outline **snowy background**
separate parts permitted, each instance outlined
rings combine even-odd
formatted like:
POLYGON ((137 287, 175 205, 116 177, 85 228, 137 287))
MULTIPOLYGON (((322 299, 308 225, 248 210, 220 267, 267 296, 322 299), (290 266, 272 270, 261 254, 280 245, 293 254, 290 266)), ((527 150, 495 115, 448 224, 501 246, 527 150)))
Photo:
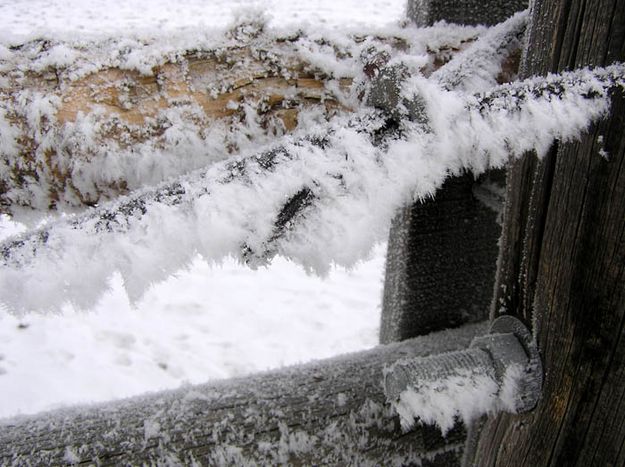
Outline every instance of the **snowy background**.
POLYGON ((198 28, 221 28, 229 25, 240 12, 253 8, 261 10, 271 17, 270 25, 280 25, 309 23, 334 28, 369 26, 380 26, 397 21, 403 17, 406 0, 209 0, 182 0, 174 2, 166 0, 22 0, 17 2, 2 0, 0 4, 0 37, 40 37, 44 35, 107 35, 156 34, 198 28))
MULTIPOLYGON (((119 277, 112 278, 109 292, 92 312, 80 314, 67 305, 61 315, 28 315, 19 319, 0 310, 0 417, 40 411, 72 403, 106 400, 218 378, 224 378, 371 347, 377 343, 385 248, 379 245, 370 260, 349 271, 336 268, 324 279, 304 274, 302 269, 278 257, 269 268, 252 271, 227 260, 221 267, 211 268, 198 259, 187 270, 152 288, 134 309, 128 302, 119 277)), ((163 1, 101 1, 95 0, 33 1, 0 2, 0 40, 13 43, 36 37, 80 37, 84 35, 165 34, 185 29, 220 28, 229 25, 242 8, 261 8, 269 14, 271 26, 307 22, 331 27, 379 26, 402 18, 405 0, 326 0, 216 1, 184 0, 175 4, 163 1)), ((0 240, 24 228, 3 215, 0 219, 0 240)))

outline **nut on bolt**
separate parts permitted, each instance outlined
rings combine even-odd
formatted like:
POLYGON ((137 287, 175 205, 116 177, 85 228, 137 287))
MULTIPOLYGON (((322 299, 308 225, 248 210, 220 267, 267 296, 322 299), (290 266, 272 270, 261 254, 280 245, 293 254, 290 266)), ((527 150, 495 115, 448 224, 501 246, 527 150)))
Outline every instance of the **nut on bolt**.
MULTIPOLYGON (((541 393, 543 377, 542 366, 536 345, 528 329, 517 319, 511 316, 502 316, 493 321, 489 331, 486 335, 475 338, 468 349, 426 357, 403 359, 395 363, 385 374, 384 381, 385 393, 389 401, 400 407, 400 400, 405 392, 410 392, 413 400, 417 400, 421 403, 435 403, 431 401, 448 401, 457 398, 457 393, 473 390, 478 392, 475 397, 476 401, 480 399, 479 389, 475 386, 467 387, 476 381, 485 382, 496 401, 497 409, 516 413, 527 412, 536 406, 541 393), (506 385, 506 379, 510 373, 514 374, 514 385, 506 385)), ((437 407, 425 407, 411 412, 413 416, 437 411, 437 407)), ((457 412, 471 410, 471 408, 459 407, 457 412)), ((403 420, 407 425, 411 427, 411 421, 403 420)), ((464 398, 464 404, 470 403, 464 398)))

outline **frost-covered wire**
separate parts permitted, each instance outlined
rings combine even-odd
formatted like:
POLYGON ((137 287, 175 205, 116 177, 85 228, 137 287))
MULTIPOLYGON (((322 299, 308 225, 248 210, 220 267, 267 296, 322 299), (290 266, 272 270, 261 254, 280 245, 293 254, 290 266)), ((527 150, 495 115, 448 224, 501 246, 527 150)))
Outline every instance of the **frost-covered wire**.
POLYGON ((405 95, 418 95, 427 114, 427 124, 406 122, 400 138, 390 138, 383 147, 373 143, 385 129, 383 114, 364 110, 357 118, 340 119, 311 130, 309 139, 286 138, 277 148, 261 154, 220 163, 151 190, 141 192, 76 217, 70 217, 0 243, 0 301, 14 312, 55 309, 68 300, 82 308, 91 307, 106 288, 107 280, 114 271, 120 271, 130 297, 137 300, 151 283, 165 278, 187 264, 197 252, 211 262, 230 256, 258 265, 278 253, 316 272, 324 273, 333 262, 350 267, 366 256, 375 243, 384 240, 395 211, 407 202, 432 196, 449 176, 469 169, 477 174, 492 167, 501 167, 511 157, 518 157, 530 149, 543 154, 555 138, 572 139, 609 110, 611 88, 625 86, 623 64, 601 69, 583 70, 501 86, 485 94, 471 95, 448 91, 423 77, 410 78, 405 84, 405 95))

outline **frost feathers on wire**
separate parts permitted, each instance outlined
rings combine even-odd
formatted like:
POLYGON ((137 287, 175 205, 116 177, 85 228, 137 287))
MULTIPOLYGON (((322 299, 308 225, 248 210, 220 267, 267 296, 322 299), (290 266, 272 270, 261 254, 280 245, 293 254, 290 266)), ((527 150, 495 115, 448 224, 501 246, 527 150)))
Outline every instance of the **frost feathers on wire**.
POLYGON ((148 191, 144 191, 79 216, 60 221, 4 242, 0 247, 2 274, 0 278, 1 301, 12 311, 53 309, 68 300, 83 308, 91 306, 104 290, 109 276, 119 269, 130 297, 136 300, 151 283, 163 279, 184 266, 197 253, 214 262, 230 255, 257 265, 279 253, 318 273, 324 273, 332 262, 349 266, 364 258, 374 244, 384 239, 395 210, 411 200, 432 196, 448 176, 470 169, 476 175, 492 167, 500 167, 511 157, 518 157, 530 149, 542 156, 554 139, 572 139, 609 110, 609 89, 625 86, 625 66, 617 65, 604 69, 584 70, 501 86, 485 94, 469 95, 447 91, 420 76, 408 79, 402 91, 405 96, 419 96, 427 115, 427 123, 403 122, 402 137, 389 139, 383 146, 373 145, 374 136, 384 129, 383 114, 368 111, 348 121, 344 119, 316 129, 308 140, 286 139, 280 147, 257 156, 225 162, 148 191))

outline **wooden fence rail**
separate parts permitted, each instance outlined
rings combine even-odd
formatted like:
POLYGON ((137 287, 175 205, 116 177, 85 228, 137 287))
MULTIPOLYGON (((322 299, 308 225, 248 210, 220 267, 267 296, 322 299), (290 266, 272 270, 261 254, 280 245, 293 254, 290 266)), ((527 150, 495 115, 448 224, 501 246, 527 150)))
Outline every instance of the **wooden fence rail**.
POLYGON ((459 422, 444 438, 436 427, 420 426, 408 433, 402 433, 398 418, 386 402, 382 387, 383 369, 402 357, 425 356, 467 348, 473 338, 486 332, 485 324, 474 324, 450 331, 445 331, 341 357, 244 378, 183 388, 101 405, 78 407, 0 421, 0 465, 142 465, 191 465, 195 462, 204 465, 396 465, 408 464, 422 459, 424 465, 459 465, 465 436, 464 428, 459 422))

